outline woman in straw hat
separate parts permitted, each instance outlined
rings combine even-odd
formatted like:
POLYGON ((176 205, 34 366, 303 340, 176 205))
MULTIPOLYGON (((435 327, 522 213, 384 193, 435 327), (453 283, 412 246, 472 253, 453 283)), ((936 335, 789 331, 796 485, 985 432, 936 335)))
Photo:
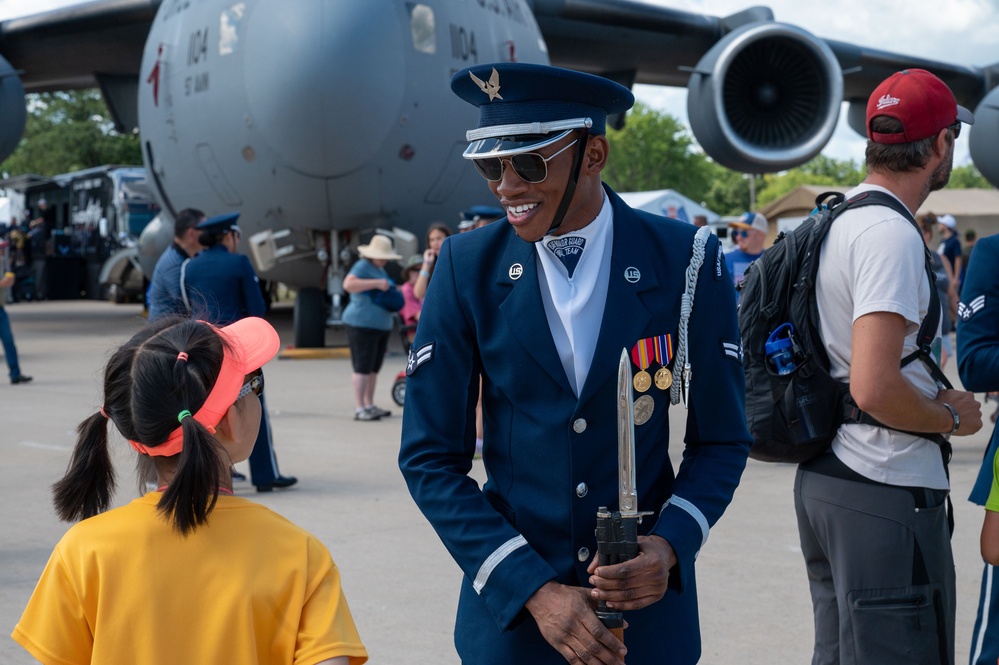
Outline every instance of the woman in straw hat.
POLYGON ((389 261, 402 259, 401 255, 395 253, 390 239, 383 235, 375 235, 367 245, 359 245, 358 250, 361 257, 350 270, 343 283, 344 290, 351 294, 350 302, 344 311, 342 319, 346 327, 351 354, 353 371, 352 382, 355 399, 355 420, 371 421, 390 416, 391 412, 373 405, 377 374, 381 367, 386 351, 388 339, 393 326, 392 312, 376 302, 372 296, 378 292, 384 292, 396 288, 384 268, 389 261))

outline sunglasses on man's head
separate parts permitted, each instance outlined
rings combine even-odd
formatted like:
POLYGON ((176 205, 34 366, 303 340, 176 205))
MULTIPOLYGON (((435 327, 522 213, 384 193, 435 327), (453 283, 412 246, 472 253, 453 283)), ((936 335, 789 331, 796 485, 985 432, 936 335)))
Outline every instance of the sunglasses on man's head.
POLYGON ((547 158, 537 153, 522 153, 513 155, 509 157, 495 157, 475 158, 471 160, 480 174, 488 181, 496 182, 501 181, 503 162, 507 161, 519 177, 526 182, 534 184, 543 182, 547 176, 547 163, 578 142, 577 138, 547 158))
POLYGON ((264 386, 264 378, 262 372, 259 370, 256 371, 247 376, 247 381, 242 387, 237 396, 236 401, 238 401, 252 392, 254 395, 261 396, 264 386))

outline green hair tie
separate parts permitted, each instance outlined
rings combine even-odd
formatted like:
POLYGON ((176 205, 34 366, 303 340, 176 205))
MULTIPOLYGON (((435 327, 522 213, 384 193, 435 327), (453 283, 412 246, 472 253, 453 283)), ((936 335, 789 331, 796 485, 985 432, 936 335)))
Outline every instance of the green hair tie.
POLYGON ((187 417, 193 416, 189 410, 183 410, 178 414, 177 418, 178 422, 181 422, 187 417))

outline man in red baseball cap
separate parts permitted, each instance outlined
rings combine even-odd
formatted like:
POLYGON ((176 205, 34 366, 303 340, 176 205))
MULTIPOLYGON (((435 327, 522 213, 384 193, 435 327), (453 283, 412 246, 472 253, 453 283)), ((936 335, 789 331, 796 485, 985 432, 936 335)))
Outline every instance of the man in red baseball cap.
POLYGON ((936 364, 919 352, 931 344, 918 333, 928 317, 928 339, 935 329, 924 243, 913 216, 930 192, 946 186, 952 167, 954 142, 964 125, 974 123, 972 114, 958 105, 946 83, 927 71, 912 69, 893 74, 873 91, 867 106, 867 179, 847 194, 847 199, 883 197, 880 203, 849 208, 832 224, 821 251, 816 288, 821 337, 834 379, 848 384, 851 409, 827 452, 799 466, 794 486, 801 547, 806 563, 815 617, 814 665, 873 663, 888 665, 919 662, 954 663, 955 581, 947 508, 950 437, 974 434, 982 427, 980 406, 971 393, 940 387, 947 384, 936 364))

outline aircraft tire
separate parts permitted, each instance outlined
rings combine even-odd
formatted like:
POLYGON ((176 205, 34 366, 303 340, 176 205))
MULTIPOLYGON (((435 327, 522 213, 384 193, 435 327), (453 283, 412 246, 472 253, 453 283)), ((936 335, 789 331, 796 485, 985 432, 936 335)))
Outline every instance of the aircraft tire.
POLYGON ((296 297, 293 320, 294 328, 294 344, 296 348, 323 348, 325 344, 326 303, 324 294, 320 289, 313 287, 301 288, 296 297))

